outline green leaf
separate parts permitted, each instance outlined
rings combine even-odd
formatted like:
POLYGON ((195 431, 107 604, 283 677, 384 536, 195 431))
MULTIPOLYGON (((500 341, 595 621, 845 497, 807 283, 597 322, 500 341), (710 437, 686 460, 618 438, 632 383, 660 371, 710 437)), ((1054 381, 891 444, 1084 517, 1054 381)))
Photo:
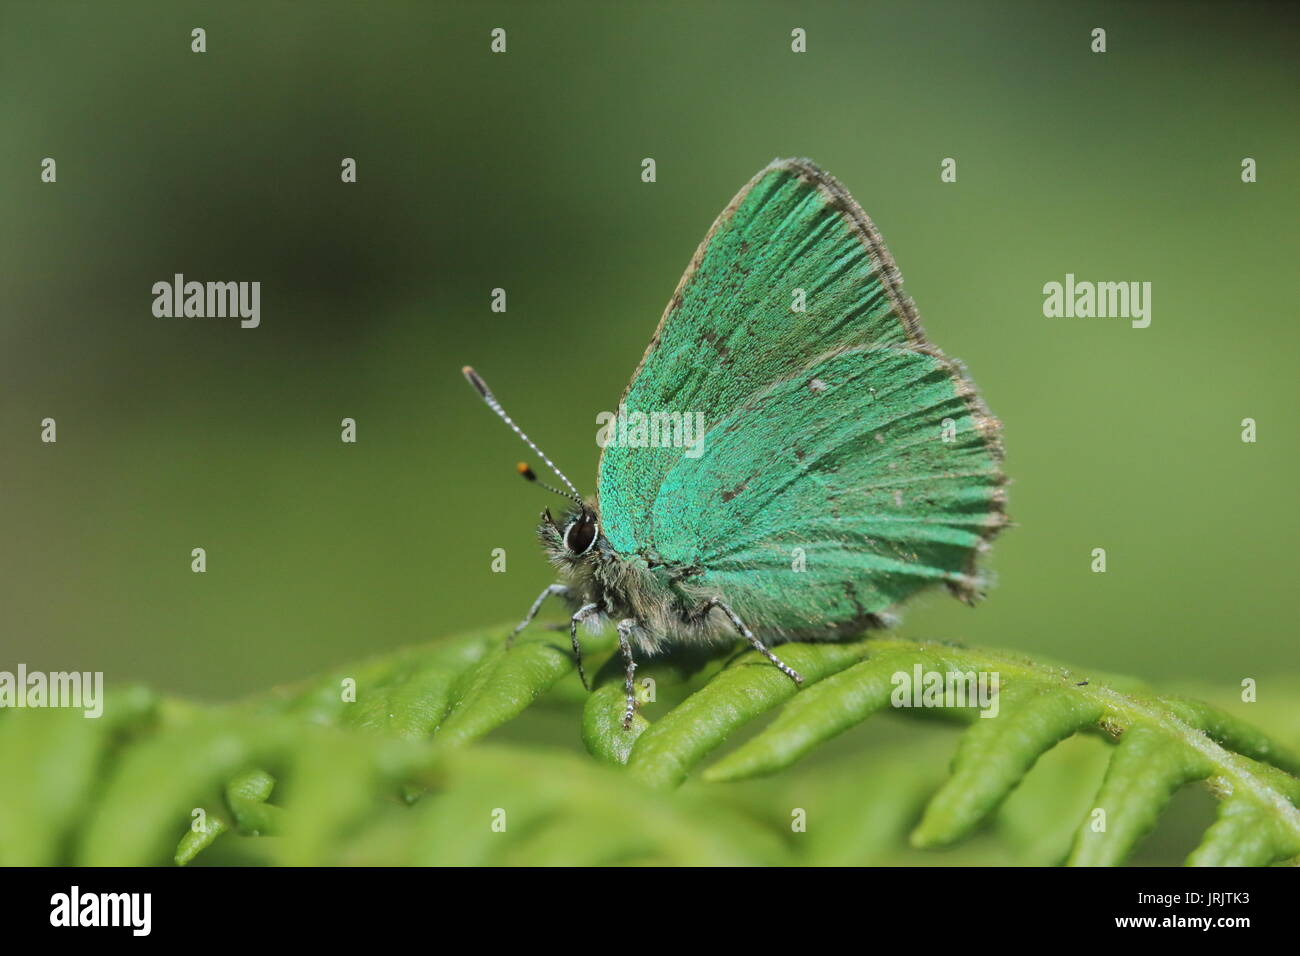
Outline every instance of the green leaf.
MULTIPOLYGON (((673 786, 684 780, 690 770, 739 727, 796 695, 799 687, 755 651, 747 652, 713 678, 709 683, 639 736, 626 765, 631 775, 652 786, 673 786)), ((806 687, 865 657, 868 649, 867 641, 852 643, 783 645, 782 659, 802 675, 806 687)))
POLYGON ((102 718, 86 718, 79 709, 26 709, 0 712, 0 766, 7 768, 0 776, 0 863, 7 866, 35 866, 56 863, 68 834, 80 828, 87 809, 98 796, 101 776, 111 768, 131 739, 143 733, 157 714, 158 699, 144 688, 129 688, 106 693, 102 718))
POLYGON ((944 658, 929 651, 914 653, 909 648, 882 651, 800 692, 764 731, 708 769, 703 776, 710 781, 731 781, 775 772, 789 766, 824 742, 856 725, 888 706, 894 689, 892 675, 900 670, 909 668, 920 659, 932 668, 944 666, 944 658))
MULTIPOLYGON (((636 676, 645 699, 630 730, 623 730, 623 663, 609 653, 588 696, 577 684, 566 634, 533 633, 507 652, 502 628, 394 652, 232 705, 206 708, 133 689, 110 691, 102 720, 85 719, 79 711, 35 710, 0 712, 0 761, 13 771, 0 777, 0 864, 152 865, 172 860, 312 865, 338 864, 854 863, 864 858, 906 860, 901 831, 920 815, 912 840, 921 847, 967 839, 1003 806, 998 829, 976 837, 980 861, 1015 859, 992 838, 1014 834, 1021 851, 1037 861, 1064 859, 1070 828, 1058 809, 1068 805, 1078 822, 1069 864, 1114 866, 1127 859, 1181 786, 1201 781, 1219 801, 1219 816, 1187 861, 1193 865, 1266 864, 1300 857, 1300 759, 1283 743, 1223 710, 1184 696, 1161 697, 1137 681, 1027 659, 1018 654, 887 636, 848 642, 781 645, 781 656, 806 677, 800 689, 755 652, 679 654, 645 661, 636 676), (891 763, 859 757, 846 734, 880 712, 964 725, 949 776, 941 781, 936 738, 891 763), (996 717, 950 700, 925 708, 894 707, 899 675, 915 674, 997 675, 996 717), (574 732, 597 759, 532 747, 473 742, 511 722, 540 699, 551 713, 582 717, 574 732), (1047 778, 1032 767, 1062 741, 1082 732, 1109 745, 1106 770, 1079 774, 1062 764, 1047 778), (690 788, 675 790, 733 738, 739 742, 690 788), (777 773, 804 761, 794 785, 744 781, 777 773), (825 763, 818 752, 839 749, 838 762, 825 763), (803 814, 816 821, 807 833, 797 823, 803 814)), ((583 642, 591 656, 613 651, 611 637, 583 642)))
POLYGON ((1210 764, 1183 748, 1171 747, 1166 736, 1154 727, 1139 725, 1125 732, 1114 750, 1093 811, 1080 827, 1069 861, 1073 866, 1112 866, 1121 863, 1144 835, 1154 828, 1161 813, 1178 790, 1189 782, 1208 777, 1210 764))
POLYGON ((996 717, 976 720, 964 735, 953 763, 952 775, 932 799, 912 837, 915 846, 944 846, 968 834, 1012 791, 1043 753, 1074 733, 1096 724, 1103 712, 1100 704, 1082 695, 1059 693, 1057 685, 1021 680, 999 690, 1000 707, 996 717))

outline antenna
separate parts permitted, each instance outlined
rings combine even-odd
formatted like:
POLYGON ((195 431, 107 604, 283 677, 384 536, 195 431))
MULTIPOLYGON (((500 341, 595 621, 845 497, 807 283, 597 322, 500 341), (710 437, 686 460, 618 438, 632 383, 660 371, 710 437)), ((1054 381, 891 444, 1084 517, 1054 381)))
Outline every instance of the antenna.
MULTIPOLYGON (((469 382, 479 393, 489 408, 505 422, 517 435, 525 443, 537 454, 569 490, 569 494, 538 482, 556 493, 573 500, 581 506, 583 501, 575 486, 539 447, 521 430, 504 410, 484 381, 472 367, 466 366, 461 370, 469 382)), ((531 469, 525 465, 518 471, 527 479, 533 481, 537 480, 531 469)))
POLYGON ((521 461, 517 463, 516 468, 517 472, 527 481, 531 483, 535 483, 545 489, 555 494, 565 497, 570 497, 566 492, 544 482, 539 479, 531 467, 526 463, 521 461))

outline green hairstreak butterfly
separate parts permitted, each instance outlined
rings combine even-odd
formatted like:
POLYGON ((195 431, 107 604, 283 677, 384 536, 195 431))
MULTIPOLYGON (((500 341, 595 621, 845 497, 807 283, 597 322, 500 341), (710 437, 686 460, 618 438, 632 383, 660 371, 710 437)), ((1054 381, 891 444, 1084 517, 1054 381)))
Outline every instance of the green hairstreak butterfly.
POLYGON ((562 597, 571 607, 570 634, 584 684, 577 627, 615 621, 626 666, 626 728, 634 716, 633 676, 636 658, 685 644, 746 640, 797 683, 803 680, 770 649, 782 641, 835 639, 887 621, 896 605, 928 586, 943 585, 968 602, 981 590, 975 560, 1006 522, 999 429, 960 366, 927 341, 891 257, 874 225, 841 184, 807 160, 777 160, 757 174, 720 214, 692 258, 618 406, 600 461, 596 497, 584 499, 572 483, 508 416, 480 376, 467 366, 463 371, 487 403, 556 474, 572 505, 559 521, 544 510, 538 534, 561 579, 540 594, 510 639, 531 622, 548 596, 562 597))

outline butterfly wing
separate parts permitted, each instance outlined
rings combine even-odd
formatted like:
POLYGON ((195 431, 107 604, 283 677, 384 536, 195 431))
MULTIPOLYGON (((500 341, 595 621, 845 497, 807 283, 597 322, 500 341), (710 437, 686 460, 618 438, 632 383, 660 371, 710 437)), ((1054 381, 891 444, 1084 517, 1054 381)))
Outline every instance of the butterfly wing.
POLYGON ((691 261, 620 404, 619 419, 670 413, 702 417, 703 440, 698 448, 613 442, 602 452, 599 495, 604 535, 619 553, 693 568, 692 582, 723 593, 738 610, 770 629, 793 634, 851 626, 940 580, 964 595, 974 590, 973 557, 1005 522, 997 427, 958 366, 926 342, 895 267, 874 226, 839 183, 806 160, 781 160, 759 173, 723 211, 691 261))

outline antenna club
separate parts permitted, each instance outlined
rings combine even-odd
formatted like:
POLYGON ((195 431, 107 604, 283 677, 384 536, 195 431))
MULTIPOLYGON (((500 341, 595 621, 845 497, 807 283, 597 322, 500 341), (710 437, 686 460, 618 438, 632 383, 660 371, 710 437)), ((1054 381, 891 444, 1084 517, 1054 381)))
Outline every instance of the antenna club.
POLYGON ((467 365, 462 367, 462 373, 470 383, 485 399, 490 397, 490 392, 485 382, 471 366, 467 365))
POLYGON ((526 463, 521 461, 517 463, 516 470, 522 477, 531 482, 537 481, 537 476, 530 466, 526 463))

